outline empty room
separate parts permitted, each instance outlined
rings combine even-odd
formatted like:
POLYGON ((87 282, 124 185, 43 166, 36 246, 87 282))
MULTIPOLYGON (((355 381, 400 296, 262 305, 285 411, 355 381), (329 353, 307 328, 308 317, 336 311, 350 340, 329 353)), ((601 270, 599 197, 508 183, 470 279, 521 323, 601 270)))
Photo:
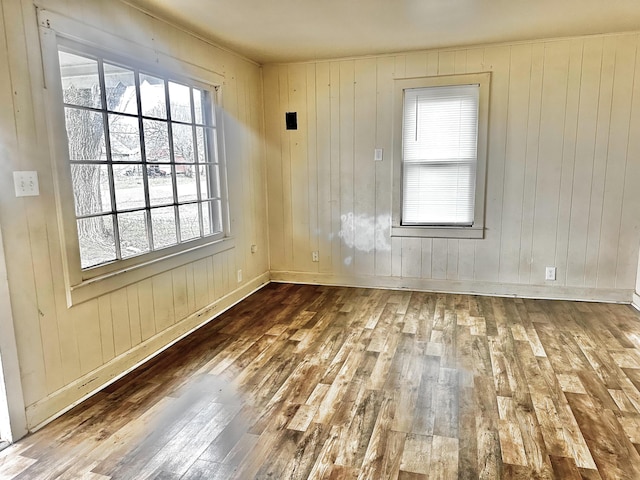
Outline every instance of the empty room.
POLYGON ((110 480, 279 479, 640 479, 640 3, 635 0, 506 1, 502 0, 270 0, 0 0, 0 480, 63 479, 110 480))

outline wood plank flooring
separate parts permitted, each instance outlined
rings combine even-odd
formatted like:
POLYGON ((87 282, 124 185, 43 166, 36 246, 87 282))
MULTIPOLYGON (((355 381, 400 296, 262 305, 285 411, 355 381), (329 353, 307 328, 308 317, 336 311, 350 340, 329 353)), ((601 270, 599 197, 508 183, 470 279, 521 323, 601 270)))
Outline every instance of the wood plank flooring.
POLYGON ((308 479, 568 479, 640 479, 640 315, 630 306, 284 284, 270 284, 231 310, 35 434, 0 452, 0 479, 308 479))

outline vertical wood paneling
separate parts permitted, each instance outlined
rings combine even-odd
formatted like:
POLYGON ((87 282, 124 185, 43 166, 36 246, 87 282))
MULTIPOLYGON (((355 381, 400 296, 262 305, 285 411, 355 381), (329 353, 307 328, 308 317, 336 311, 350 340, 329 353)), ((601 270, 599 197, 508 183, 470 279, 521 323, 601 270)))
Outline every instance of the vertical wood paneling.
POLYGON ((341 163, 340 150, 341 146, 340 142, 341 136, 340 108, 341 102, 341 87, 340 64, 337 62, 330 62, 330 115, 329 119, 330 125, 330 178, 331 228, 329 235, 331 241, 331 252, 332 272, 341 272, 343 263, 342 259, 341 244, 341 240, 339 236, 341 222, 340 173, 341 163))
MULTIPOLYGON (((627 127, 629 135, 626 157, 626 162, 623 207, 621 219, 621 227, 619 241, 616 276, 616 287, 630 285, 635 277, 640 284, 640 271, 636 271, 637 262, 633 260, 637 255, 638 245, 637 233, 634 229, 640 209, 640 198, 637 194, 637 184, 633 182, 640 177, 640 162, 634 159, 640 158, 640 135, 636 135, 640 130, 640 82, 637 77, 640 72, 640 38, 637 34, 634 38, 636 46, 636 53, 633 92, 632 92, 630 121, 627 127)), ((636 287, 636 292, 640 292, 640 288, 636 287)))
MULTIPOLYGON (((307 171, 306 186, 308 193, 308 219, 309 251, 307 253, 307 261, 309 261, 311 252, 318 251, 319 245, 319 238, 318 171, 317 146, 316 99, 316 64, 309 64, 305 66, 306 86, 306 97, 307 153, 307 171)), ((310 271, 318 271, 318 263, 312 263, 309 267, 310 271)))
POLYGON ((540 121, 542 98, 542 87, 544 71, 544 42, 532 45, 532 55, 526 140, 525 175, 522 205, 522 218, 520 238, 520 253, 519 282, 527 284, 531 282, 531 264, 533 260, 532 248, 534 231, 535 195, 537 181, 540 121))
POLYGON ((375 275, 390 276, 391 272, 391 239, 390 235, 391 217, 391 176, 393 157, 393 151, 392 128, 389 128, 389 122, 393 117, 392 107, 393 91, 393 78, 395 66, 394 57, 382 57, 377 59, 376 80, 376 114, 375 118, 376 140, 376 148, 383 148, 383 161, 375 163, 375 190, 374 205, 375 227, 375 275))
POLYGON ((124 288, 110 294, 111 308, 115 354, 117 356, 125 352, 132 347, 129 316, 127 290, 124 288))
POLYGON ((284 112, 291 111, 289 104, 289 83, 288 66, 279 67, 279 94, 280 106, 279 110, 280 114, 276 122, 280 138, 282 161, 280 165, 281 171, 280 171, 282 186, 282 215, 284 220, 283 227, 283 258, 290 269, 293 264, 293 242, 292 191, 292 182, 291 171, 292 167, 291 144, 291 138, 290 131, 285 130, 284 119, 284 112))
POLYGON ((354 274, 354 261, 355 249, 352 241, 354 226, 354 203, 355 197, 354 186, 356 173, 354 169, 354 143, 355 139, 354 118, 355 101, 354 68, 354 61, 349 60, 339 62, 340 85, 339 89, 340 101, 338 113, 339 117, 340 138, 339 145, 339 186, 341 233, 341 269, 344 274, 354 274))
MULTIPOLYGON (((629 152, 637 150, 629 124, 637 121, 637 104, 631 100, 637 88, 635 59, 637 35, 622 35, 525 42, 513 45, 437 50, 351 60, 307 63, 307 88, 316 88, 312 126, 318 158, 317 185, 310 179, 308 191, 318 193, 318 220, 320 232, 328 229, 332 243, 317 242, 322 261, 318 272, 345 278, 367 276, 422 278, 427 289, 429 280, 487 282, 496 284, 616 288, 631 289, 637 248, 639 217, 631 212, 639 194, 628 192, 629 174, 640 182, 640 174, 629 152), (391 215, 392 152, 394 139, 394 78, 408 78, 491 71, 491 82, 484 240, 390 237, 382 233, 391 215), (373 271, 365 245, 358 230, 365 215, 360 212, 372 212, 376 222, 373 271), (384 162, 377 162, 371 172, 367 169, 369 149, 363 146, 371 131, 375 131, 375 146, 385 148, 384 162), (375 115, 360 115, 372 94, 370 85, 375 85, 375 115), (545 266, 557 266, 557 281, 544 281, 545 266), (330 196, 332 209, 322 208, 324 195, 330 196), (322 167, 321 152, 330 157, 330 165, 322 167), (335 234, 345 228, 357 235, 335 234), (355 67, 355 96, 351 85, 355 67), (354 267, 343 262, 354 257, 354 267)), ((291 194, 291 204, 308 202, 313 198, 294 189, 291 194)), ((292 165, 303 160, 304 154, 287 156, 286 152, 277 160, 292 165)), ((293 262, 271 266, 275 270, 293 270, 293 262)), ((280 84, 277 95, 292 94, 280 84)), ((310 242, 302 247, 306 256, 314 245, 310 242)), ((287 220, 286 212, 273 213, 287 220)), ((272 115, 265 101, 266 117, 272 115)), ((306 272, 317 271, 313 265, 306 272)))
POLYGON ((593 162, 593 172, 589 202, 589 209, 585 266, 585 286, 595 287, 598 282, 598 259, 601 240, 600 235, 601 231, 606 177, 607 161, 609 146, 609 137, 614 79, 617 38, 613 37, 605 37, 603 49, 602 66, 595 138, 595 150, 593 162))
POLYGON ((561 282, 566 284, 569 242, 569 233, 572 207, 573 177, 576 161, 577 131, 579 115, 580 89, 583 52, 583 40, 571 40, 569 56, 569 69, 567 83, 567 96, 563 144, 562 170, 560 184, 560 194, 557 221, 557 234, 555 264, 557 268, 557 275, 561 282))
POLYGON ((569 235, 569 248, 567 260, 567 285, 583 286, 585 282, 585 265, 589 220, 589 201, 593 171, 596 131, 598 115, 598 102, 600 86, 603 38, 591 38, 584 41, 578 124, 576 146, 576 161, 574 169, 573 180, 572 208, 569 235))
MULTIPOLYGON (((25 345, 27 349, 18 351, 25 401, 33 401, 47 393, 47 383, 42 366, 45 358, 45 353, 38 336, 31 334, 40 330, 40 316, 36 299, 36 279, 32 268, 23 269, 32 254, 29 235, 29 224, 26 214, 26 201, 13 198, 2 202, 0 209, 7 222, 3 227, 8 276, 12 279, 10 283, 15 330, 18 345, 25 345), (11 259, 20 252, 21 265, 15 265, 11 259)), ((15 69, 0 68, 0 98, 3 102, 0 114, 0 151, 7 164, 6 174, 0 179, 3 191, 11 192, 13 187, 9 169, 25 168, 28 161, 28 152, 23 152, 26 142, 24 136, 32 127, 27 114, 30 102, 28 92, 30 83, 26 53, 25 36, 21 4, 15 1, 2 4, 2 28, 4 33, 0 42, 0 59, 4 65, 15 64, 15 69)))
POLYGON ((544 283, 545 267, 555 265, 558 205, 562 164, 564 116, 566 106, 569 42, 550 42, 545 45, 544 75, 542 89, 542 98, 536 183, 532 256, 533 256, 531 281, 536 284, 544 283))
POLYGON ((597 286, 612 288, 616 286, 616 269, 619 251, 618 246, 618 240, 620 236, 624 190, 625 176, 629 131, 628 127, 631 113, 631 102, 635 71, 636 45, 628 36, 617 39, 613 90, 612 94, 611 117, 609 124, 606 165, 604 184, 602 216, 598 254, 597 269, 598 273, 597 286))
POLYGON ((83 375, 93 370, 101 365, 103 360, 98 300, 93 300, 76 306, 71 310, 71 314, 74 320, 75 328, 78 339, 78 348, 80 364, 80 374, 83 375))
POLYGON ((297 113, 298 129, 285 132, 289 139, 291 162, 291 208, 293 269, 297 271, 308 271, 314 267, 311 263, 309 201, 309 178, 307 134, 309 127, 307 119, 308 110, 307 99, 307 84, 306 65, 302 64, 290 65, 287 69, 288 79, 288 111, 297 113))
POLYGON ((505 172, 503 218, 501 236, 500 265, 500 282, 517 283, 520 261, 520 234, 522 225, 523 205, 523 191, 525 184, 526 150, 527 140, 527 128, 529 104, 529 92, 531 73, 531 59, 532 49, 531 45, 526 44, 512 47, 510 71, 512 76, 509 85, 509 107, 508 111, 505 172))
POLYGON ((137 284, 139 309, 140 315, 141 337, 143 341, 148 339, 157 333, 155 327, 153 303, 153 285, 151 279, 146 279, 137 284))
POLYGON ((376 88, 377 80, 375 59, 363 59, 355 61, 354 72, 355 98, 354 103, 354 175, 353 190, 354 194, 353 225, 353 238, 355 246, 354 257, 354 274, 359 275, 373 275, 375 271, 375 258, 374 249, 375 235, 374 231, 375 223, 375 165, 373 159, 376 132, 375 123, 371 121, 376 117, 376 88))
POLYGON ((263 74, 264 88, 267 93, 264 98, 267 171, 267 193, 269 201, 269 241, 271 268, 285 270, 284 251, 284 222, 283 193, 284 187, 281 174, 281 164, 283 160, 283 154, 281 145, 280 130, 284 121, 281 117, 280 100, 279 73, 280 67, 266 67, 263 74))
MULTIPOLYGON (((52 168, 45 110, 41 51, 35 5, 29 0, 13 0, 0 6, 0 99, 4 108, 0 109, 0 157, 7 159, 5 175, 0 176, 1 191, 0 212, 7 262, 7 268, 25 402, 30 406, 110 361, 205 306, 237 288, 236 269, 243 268, 245 283, 268 269, 268 225, 266 202, 266 169, 263 121, 262 80, 259 67, 200 40, 124 4, 103 1, 87 2, 43 0, 40 6, 156 51, 158 56, 165 54, 210 71, 224 74, 223 99, 231 220, 236 252, 232 250, 217 255, 218 263, 208 258, 153 277, 68 309, 58 228, 52 168), (25 199, 14 198, 10 174, 11 170, 37 170, 41 196, 25 199), (249 254, 252 242, 260 246, 257 255, 249 254)), ((276 154, 270 155, 282 172, 279 145, 276 154)), ((292 225, 281 222, 283 232, 292 225)), ((284 245, 284 236, 280 242, 280 251, 284 245)))
POLYGON ((115 348, 113 334, 113 329, 110 298, 107 296, 103 296, 98 299, 98 313, 100 325, 100 332, 101 350, 103 358, 103 364, 115 357, 115 348))
POLYGON ((331 86, 330 67, 329 63, 320 63, 315 66, 316 78, 315 102, 316 108, 316 113, 314 125, 316 132, 316 151, 318 166, 317 186, 318 222, 318 242, 319 260, 318 271, 323 272, 329 272, 333 270, 332 263, 333 245, 332 238, 333 233, 332 228, 332 210, 333 206, 331 192, 332 179, 331 170, 332 166, 331 137, 331 86))

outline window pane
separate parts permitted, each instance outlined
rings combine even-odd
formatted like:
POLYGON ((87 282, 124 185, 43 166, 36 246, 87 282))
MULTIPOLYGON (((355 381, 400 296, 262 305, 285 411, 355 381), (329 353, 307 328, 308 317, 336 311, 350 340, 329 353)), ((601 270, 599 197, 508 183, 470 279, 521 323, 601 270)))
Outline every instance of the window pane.
POLYGON ((104 136, 103 118, 101 113, 70 107, 65 107, 65 118, 69 150, 70 160, 79 161, 93 161, 106 160, 106 152, 104 136))
POLYGON ((162 121, 150 120, 143 120, 145 151, 147 162, 170 162, 168 130, 167 123, 162 121))
POLYGON ((74 194, 76 216, 84 216, 107 212, 111 211, 111 205, 108 172, 108 167, 105 165, 89 164, 71 164, 71 175, 74 194))
POLYGON ((87 268, 111 261, 116 259, 113 225, 113 215, 103 216, 77 220, 79 243, 80 247, 81 265, 82 268, 87 268))
POLYGON ((114 114, 109 114, 108 118, 109 126, 111 154, 112 161, 123 161, 134 162, 141 161, 139 127, 137 118, 114 114))
POLYGON ((473 224, 475 184, 475 163, 470 162, 460 163, 446 162, 442 163, 426 163, 422 164, 412 163, 405 164, 404 183, 403 213, 402 217, 403 223, 441 225, 446 224, 461 224, 468 225, 473 224))
POLYGON ((202 202, 201 207, 203 218, 203 231, 205 236, 212 234, 212 216, 213 210, 211 206, 211 202, 202 202))
POLYGON ((179 206, 180 227, 181 235, 181 240, 185 241, 200 237, 199 211, 198 204, 191 204, 187 205, 183 205, 179 206))
POLYGON ((193 129, 191 125, 185 125, 172 123, 173 145, 175 162, 180 163, 194 163, 193 129))
POLYGON ((173 82, 169 82, 169 92, 171 115, 172 120, 187 122, 192 122, 190 95, 190 90, 187 86, 179 84, 173 82))
POLYGON ((177 240, 176 231, 175 212, 173 207, 166 207, 162 208, 156 208, 151 210, 152 227, 155 250, 176 244, 177 240))
MULTIPOLYGON (((177 181, 178 202, 184 202, 198 199, 197 192, 197 183, 195 174, 191 171, 186 171, 182 175, 178 170, 177 181)), ((176 165, 176 169, 180 168, 183 169, 185 168, 190 169, 194 168, 190 165, 176 165)))
POLYGON ((134 71, 107 63, 104 63, 105 85, 107 105, 107 109, 113 111, 137 115, 138 111, 134 71))
POLYGON ((140 74, 140 90, 142 111, 142 115, 147 116, 164 119, 167 119, 165 88, 164 80, 145 74, 140 74))
POLYGON ((211 190, 209 182, 210 171, 211 165, 210 164, 206 165, 199 165, 200 191, 201 199, 206 199, 212 197, 211 190))
POLYGON ((403 187, 402 224, 443 225, 472 225, 474 220, 475 180, 477 146, 479 85, 455 85, 422 88, 405 90, 404 97, 403 126, 403 187))
POLYGON ((410 89, 405 91, 405 106, 403 144, 403 158, 405 162, 414 161, 436 160, 441 161, 476 158, 479 89, 478 85, 459 85, 455 86, 410 89))
POLYGON ((159 165, 147 165, 147 170, 149 185, 150 206, 171 204, 174 203, 173 192, 173 177, 170 165, 163 164, 159 165))
POLYGON ((221 204, 221 200, 213 201, 211 205, 213 219, 212 226, 212 233, 216 234, 222 232, 222 225, 221 204))
POLYGON ((198 88, 193 88, 193 96, 195 116, 195 123, 204 124, 203 117, 202 93, 198 88))
POLYGON ((113 168, 116 203, 116 209, 119 211, 130 209, 145 207, 144 187, 141 168, 137 165, 120 165, 114 164, 113 168))
POLYGON ((118 215, 118 222, 120 241, 121 254, 123 258, 127 258, 149 252, 149 243, 147 234, 145 210, 134 212, 124 213, 118 215))
POLYGON ((196 127, 196 136, 198 155, 198 162, 201 163, 208 161, 208 157, 207 152, 205 148, 205 139, 204 128, 200 127, 196 127))
POLYGON ((59 51, 59 57, 63 94, 63 101, 69 104, 97 108, 101 108, 102 103, 100 85, 98 73, 98 64, 96 60, 82 56, 59 51))

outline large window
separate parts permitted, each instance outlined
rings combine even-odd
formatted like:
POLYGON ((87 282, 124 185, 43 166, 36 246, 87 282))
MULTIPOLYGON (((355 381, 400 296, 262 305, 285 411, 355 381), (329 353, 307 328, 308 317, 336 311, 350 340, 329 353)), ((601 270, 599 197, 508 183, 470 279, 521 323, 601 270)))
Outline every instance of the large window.
POLYGON ((489 79, 484 75, 460 76, 404 80, 400 81, 401 105, 401 151, 399 157, 399 203, 394 221, 394 234, 414 236, 455 236, 477 237, 482 235, 482 217, 484 198, 484 155, 486 131, 486 85, 489 79))
POLYGON ((84 270, 153 252, 206 237, 214 238, 223 236, 221 176, 215 109, 215 89, 192 81, 138 68, 107 57, 94 50, 63 43, 58 48, 58 55, 78 241, 81 266, 84 270))

